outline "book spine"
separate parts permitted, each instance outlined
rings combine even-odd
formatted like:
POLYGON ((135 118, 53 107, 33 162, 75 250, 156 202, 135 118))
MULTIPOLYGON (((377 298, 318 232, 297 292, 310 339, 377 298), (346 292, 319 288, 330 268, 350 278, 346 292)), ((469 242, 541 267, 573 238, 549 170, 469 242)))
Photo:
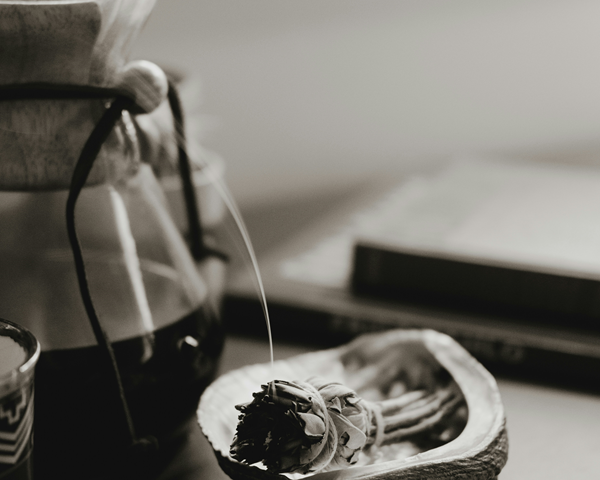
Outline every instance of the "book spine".
POLYGON ((358 294, 405 301, 426 302, 431 305, 447 306, 476 311, 492 311, 506 315, 515 315, 533 323, 561 323, 600 331, 600 282, 593 280, 484 264, 431 256, 420 255, 386 248, 376 245, 359 243, 355 245, 351 281, 352 290, 358 294))
MULTIPOLYGON (((600 357, 551 349, 542 344, 536 346, 520 338, 518 332, 512 331, 508 334, 500 336, 474 328, 468 323, 458 327, 455 322, 448 328, 435 328, 441 332, 450 335, 495 375, 593 391, 600 391, 600 357)), ((396 328, 431 328, 425 323, 396 316, 392 318, 364 318, 359 315, 344 314, 271 301, 269 307, 273 334, 276 340, 304 343, 323 348, 338 346, 351 340, 361 334, 396 328)), ((256 299, 227 294, 223 303, 223 318, 228 332, 252 336, 267 336, 262 308, 256 299)))

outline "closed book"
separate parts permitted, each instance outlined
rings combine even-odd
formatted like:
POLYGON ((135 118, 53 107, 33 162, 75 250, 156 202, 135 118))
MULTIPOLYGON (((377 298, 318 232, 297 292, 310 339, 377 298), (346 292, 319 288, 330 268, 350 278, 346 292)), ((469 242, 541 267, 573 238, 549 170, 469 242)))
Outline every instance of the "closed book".
MULTIPOLYGON (((376 188, 349 197, 344 201, 320 213, 319 218, 307 224, 301 232, 260 254, 258 260, 266 295, 274 339, 301 342, 320 347, 339 345, 360 334, 394 328, 428 328, 450 334, 494 373, 587 388, 600 385, 600 335, 568 326, 525 323, 519 318, 492 313, 477 313, 422 303, 355 295, 350 288, 353 246, 356 236, 372 226, 372 211, 380 209, 389 198, 382 199, 382 188, 376 188)), ((223 319, 229 331, 267 338, 266 324, 254 275, 249 267, 234 270, 228 283, 223 303, 223 319)))
POLYGON ((520 317, 529 322, 573 325, 600 332, 600 170, 590 167, 554 165, 544 163, 465 161, 453 165, 437 175, 401 185, 372 215, 371 227, 357 234, 353 255, 352 286, 354 293, 391 299, 416 301, 480 312, 489 312, 520 317))

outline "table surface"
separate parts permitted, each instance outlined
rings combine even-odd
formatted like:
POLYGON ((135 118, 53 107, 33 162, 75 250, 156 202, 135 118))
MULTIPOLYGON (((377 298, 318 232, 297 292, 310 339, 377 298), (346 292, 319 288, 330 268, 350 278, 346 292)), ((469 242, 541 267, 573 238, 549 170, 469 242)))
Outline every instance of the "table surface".
MULTIPOLYGON (((500 476, 500 480, 542 479, 546 480, 563 479, 583 479, 600 478, 600 396, 556 387, 544 386, 503 378, 497 380, 505 408, 509 441, 509 459, 500 476)), ((325 205, 337 201, 332 193, 329 198, 314 198, 305 202, 286 205, 269 205, 262 209, 242 212, 258 255, 304 228, 325 205)), ((221 471, 209 445, 195 422, 190 422, 189 435, 184 448, 160 475, 160 480, 224 480, 228 478, 221 471)), ((265 363, 269 358, 268 345, 266 335, 264 339, 249 338, 233 335, 227 337, 219 374, 248 364, 265 363)), ((295 345, 275 340, 274 351, 275 359, 281 359, 315 349, 308 345, 295 345)))
MULTIPOLYGON (((500 480, 527 479, 583 479, 600 478, 600 396, 557 388, 541 386, 500 378, 498 382, 506 413, 509 438, 509 460, 500 476, 500 480)), ((224 480, 229 479, 221 471, 209 445, 196 424, 192 422, 185 447, 162 474, 159 480, 224 480)), ((219 373, 254 363, 268 362, 268 344, 266 340, 236 336, 228 336, 219 373)), ((312 350, 308 347, 275 342, 275 358, 280 359, 312 350)))

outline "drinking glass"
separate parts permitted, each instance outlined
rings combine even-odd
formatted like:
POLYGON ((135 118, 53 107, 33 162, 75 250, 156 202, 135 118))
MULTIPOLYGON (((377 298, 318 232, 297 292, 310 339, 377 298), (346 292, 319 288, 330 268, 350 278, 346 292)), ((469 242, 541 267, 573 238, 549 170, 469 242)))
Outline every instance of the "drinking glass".
POLYGON ((32 480, 33 427, 34 369, 40 354, 40 345, 36 338, 26 329, 14 323, 0 319, 0 479, 7 480, 32 480))

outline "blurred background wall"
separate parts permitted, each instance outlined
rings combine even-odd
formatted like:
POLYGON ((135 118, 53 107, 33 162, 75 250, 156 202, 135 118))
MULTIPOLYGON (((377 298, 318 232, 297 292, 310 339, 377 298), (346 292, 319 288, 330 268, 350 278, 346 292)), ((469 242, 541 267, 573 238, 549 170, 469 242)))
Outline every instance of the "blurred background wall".
POLYGON ((181 70, 197 81, 201 98, 189 108, 201 115, 202 143, 226 159, 228 184, 243 207, 309 196, 330 189, 341 188, 367 177, 399 172, 438 164, 463 153, 545 157, 600 163, 600 69, 600 2, 592 0, 508 0, 488 2, 477 0, 157 0, 156 7, 136 46, 133 56, 181 70))

